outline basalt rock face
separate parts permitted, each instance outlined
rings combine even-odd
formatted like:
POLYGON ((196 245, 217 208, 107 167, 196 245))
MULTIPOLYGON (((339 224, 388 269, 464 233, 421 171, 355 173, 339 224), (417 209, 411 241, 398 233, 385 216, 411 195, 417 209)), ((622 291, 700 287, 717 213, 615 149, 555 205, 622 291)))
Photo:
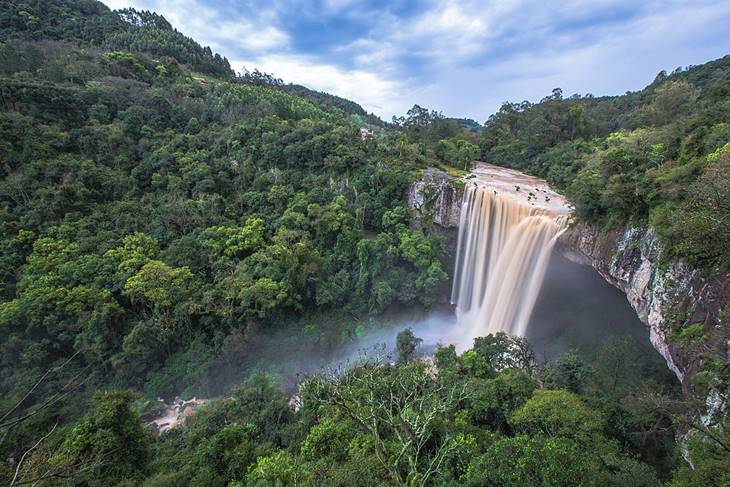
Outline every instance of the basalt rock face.
POLYGON ((671 334, 680 327, 702 322, 707 330, 716 326, 725 326, 721 321, 721 310, 727 305, 730 294, 730 286, 725 276, 714 276, 693 268, 680 261, 664 264, 660 263, 661 245, 652 229, 628 227, 604 233, 592 225, 578 224, 566 231, 559 241, 558 250, 575 262, 590 265, 607 281, 624 292, 628 300, 641 320, 649 327, 651 342, 666 360, 668 365, 686 387, 690 386, 687 380, 697 371, 700 365, 695 356, 683 349, 671 339, 671 334))
POLYGON ((434 168, 427 168, 421 178, 410 186, 407 195, 407 203, 412 216, 412 220, 418 225, 423 225, 424 219, 431 221, 443 230, 458 230, 461 204, 463 193, 463 184, 460 178, 452 177, 445 172, 434 168))
POLYGON ((419 228, 425 226, 432 228, 435 232, 444 236, 446 240, 446 258, 453 263, 455 257, 458 235, 459 219, 464 188, 464 184, 461 178, 449 176, 446 172, 433 168, 427 168, 422 177, 410 186, 406 195, 406 203, 411 216, 411 221, 414 226, 419 228))

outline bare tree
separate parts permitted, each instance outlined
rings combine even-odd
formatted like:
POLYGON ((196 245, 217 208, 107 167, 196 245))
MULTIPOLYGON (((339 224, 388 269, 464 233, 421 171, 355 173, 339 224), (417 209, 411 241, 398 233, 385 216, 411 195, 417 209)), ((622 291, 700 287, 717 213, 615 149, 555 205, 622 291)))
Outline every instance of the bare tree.
MULTIPOLYGON (((49 368, 39 378, 13 406, 0 416, 0 444, 1 446, 13 429, 41 412, 54 406, 80 388, 93 378, 94 373, 88 373, 91 366, 87 365, 74 374, 47 398, 28 404, 30 399, 38 392, 42 385, 55 376, 59 376, 82 352, 78 351, 58 365, 49 368)), ((57 420, 52 428, 32 445, 23 452, 16 466, 14 474, 9 485, 23 485, 29 483, 36 484, 44 478, 38 479, 33 482, 20 480, 21 470, 23 464, 35 450, 39 448, 42 443, 53 434, 59 424, 57 420)), ((78 467, 65 475, 76 475, 83 466, 78 467)), ((60 478, 61 472, 54 472, 51 476, 60 478)))
POLYGON ((328 376, 310 381, 303 386, 317 388, 312 396, 321 403, 335 408, 347 415, 372 437, 377 459, 386 470, 396 485, 426 485, 447 458, 455 452, 462 443, 456 435, 436 431, 436 425, 440 419, 454 411, 469 396, 465 382, 448 386, 439 381, 437 376, 430 370, 425 362, 417 362, 398 368, 376 362, 364 364, 344 374, 334 373, 328 376))
POLYGON ((53 433, 58 425, 58 422, 56 422, 49 432, 38 440, 35 444, 25 451, 18 462, 15 470, 14 475, 9 485, 11 487, 15 484, 17 479, 20 472, 21 467, 26 457, 34 450, 46 439, 53 433))

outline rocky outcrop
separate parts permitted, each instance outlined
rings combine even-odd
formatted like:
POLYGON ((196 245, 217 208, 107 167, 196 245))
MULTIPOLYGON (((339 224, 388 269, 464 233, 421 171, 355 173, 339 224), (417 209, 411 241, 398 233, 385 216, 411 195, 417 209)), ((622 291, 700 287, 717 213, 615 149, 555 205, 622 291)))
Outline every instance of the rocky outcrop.
POLYGON ((609 283, 622 290, 639 317, 649 328, 651 342, 683 384, 688 387, 687 379, 698 370, 699 364, 695 355, 683 349, 670 337, 677 329, 701 322, 707 330, 720 325, 722 310, 727 303, 730 289, 726 278, 722 276, 712 276, 691 267, 680 261, 661 263, 661 245, 653 230, 644 228, 627 228, 606 232, 585 224, 578 224, 566 231, 559 243, 558 249, 571 260, 592 266, 609 283))
MULTIPOLYGON (((422 177, 410 186, 406 195, 406 201, 412 225, 417 228, 425 227, 445 237, 445 259, 454 262, 457 244, 459 221, 464 185, 462 178, 450 176, 445 172, 434 168, 427 168, 424 172, 422 177)), ((450 273, 453 268, 453 264, 448 267, 450 273)))
POLYGON ((433 223, 444 229, 458 229, 459 223, 460 209, 464 186, 461 178, 449 176, 446 172, 433 168, 426 168, 422 177, 410 186, 406 197, 409 210, 416 225, 423 225, 424 221, 433 223))
POLYGON ((208 401, 205 399, 198 399, 194 397, 190 400, 184 400, 177 396, 172 404, 167 404, 161 399, 157 400, 161 410, 158 415, 151 420, 149 424, 157 433, 161 433, 177 427, 184 424, 187 418, 193 415, 197 409, 208 401))

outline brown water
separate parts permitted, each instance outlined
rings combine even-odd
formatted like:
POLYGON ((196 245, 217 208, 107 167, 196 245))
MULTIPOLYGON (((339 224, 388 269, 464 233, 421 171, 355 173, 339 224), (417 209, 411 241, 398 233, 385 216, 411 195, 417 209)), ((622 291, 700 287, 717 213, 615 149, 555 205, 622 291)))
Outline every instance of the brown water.
POLYGON ((543 280, 554 244, 566 227, 571 209, 565 198, 550 189, 545 181, 510 169, 480 163, 467 181, 461 211, 456 261, 451 301, 455 305, 460 336, 457 340, 461 348, 469 348, 474 337, 502 331, 511 335, 524 336, 543 280))

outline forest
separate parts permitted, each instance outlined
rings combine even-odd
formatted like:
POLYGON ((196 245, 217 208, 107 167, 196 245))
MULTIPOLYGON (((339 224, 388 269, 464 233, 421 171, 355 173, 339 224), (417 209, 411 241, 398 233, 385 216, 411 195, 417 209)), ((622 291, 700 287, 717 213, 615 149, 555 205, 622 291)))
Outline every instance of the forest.
POLYGON ((653 83, 642 90, 615 97, 574 96, 566 97, 559 88, 539 103, 507 103, 486 122, 480 138, 481 157, 497 164, 520 169, 547 179, 553 186, 562 190, 575 205, 580 218, 607 228, 628 224, 652 226, 665 243, 666 258, 679 257, 701 267, 727 270, 730 265, 730 249, 727 245, 730 217, 726 203, 730 190, 730 55, 700 66, 659 73, 653 83))
MULTIPOLYGON (((292 336, 311 349, 332 349, 375 330, 393 309, 427 310, 442 305, 451 282, 445 238, 406 207, 403 194, 428 166, 462 176, 476 158, 544 177, 574 202, 578 219, 608 228, 626 224, 651 225, 666 245, 666 258, 683 258, 702 269, 727 271, 730 261, 730 57, 660 76, 644 90, 616 97, 564 96, 558 89, 539 103, 506 104, 483 125, 418 106, 386 123, 352 101, 285 82, 261 71, 234 73, 226 59, 174 29, 161 14, 130 9, 113 12, 96 0, 0 0, 0 481, 8 485, 283 486, 452 486, 718 486, 730 484, 730 438, 726 422, 712 429, 697 420, 697 405, 710 385, 728 388, 728 357, 707 360, 696 389, 684 395, 628 341, 611 340, 593 357, 570 351, 551 360, 539 360, 527 340, 499 334, 476 339, 472 349, 458 355, 453 347, 439 347, 430 359, 418 353, 419 338, 409 331, 399 334, 397 350, 362 353, 350 366, 304 375, 294 394, 280 376, 250 367, 245 377, 229 368, 255 353, 252 335, 292 336), (148 426, 162 399, 195 395, 212 398, 180 427, 158 435, 148 426), (682 447, 693 455, 691 467, 683 458, 682 447)), ((677 330, 676 339, 702 350, 703 334, 696 329, 677 330)))

